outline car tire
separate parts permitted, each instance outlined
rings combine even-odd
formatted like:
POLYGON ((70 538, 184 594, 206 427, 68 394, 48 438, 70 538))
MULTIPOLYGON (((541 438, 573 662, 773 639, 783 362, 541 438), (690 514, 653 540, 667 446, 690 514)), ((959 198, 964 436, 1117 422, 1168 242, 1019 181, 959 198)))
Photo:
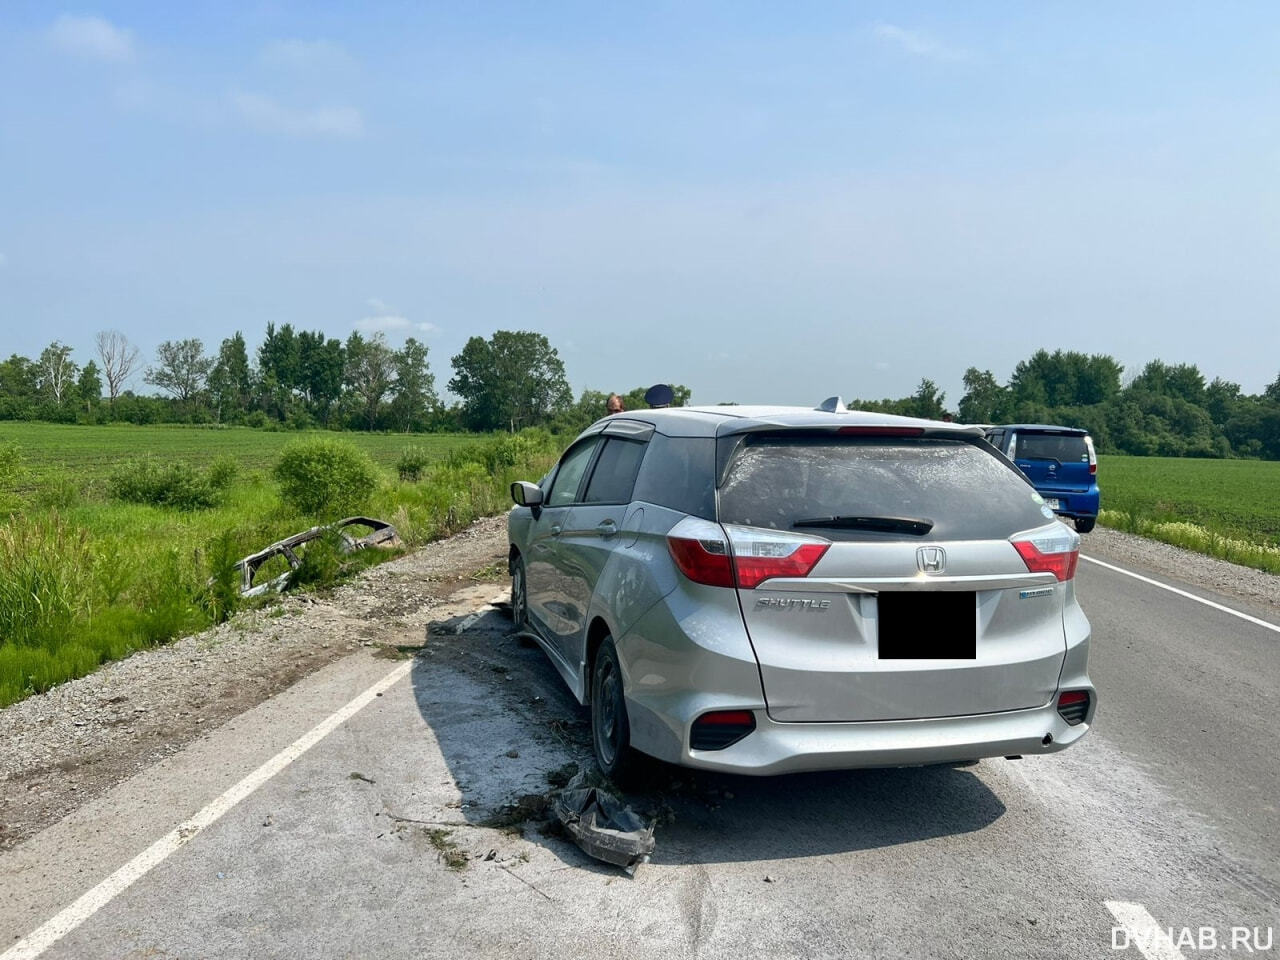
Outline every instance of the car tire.
POLYGON ((636 752, 630 747, 630 735, 621 668, 615 645, 611 637, 606 636, 602 641, 592 665, 590 706, 591 718, 592 745, 596 761, 601 771, 621 787, 632 780, 638 766, 636 752))
POLYGON ((1096 522, 1096 517, 1075 517, 1074 522, 1076 530, 1080 533, 1089 533, 1094 529, 1096 522))
POLYGON ((517 555, 511 569, 512 582, 511 587, 511 609, 512 619, 516 630, 521 631, 528 629, 529 620, 528 611, 527 579, 523 558, 517 555))

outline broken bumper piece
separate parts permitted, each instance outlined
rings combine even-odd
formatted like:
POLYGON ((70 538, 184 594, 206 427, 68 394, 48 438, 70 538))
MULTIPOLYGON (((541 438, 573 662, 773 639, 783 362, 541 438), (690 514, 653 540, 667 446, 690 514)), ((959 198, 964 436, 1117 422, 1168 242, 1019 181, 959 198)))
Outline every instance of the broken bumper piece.
POLYGON ((600 788, 585 786, 585 774, 579 773, 553 801, 552 809, 566 832, 583 851, 594 858, 623 868, 632 874, 638 864, 647 860, 655 846, 653 822, 647 823, 616 796, 600 788))

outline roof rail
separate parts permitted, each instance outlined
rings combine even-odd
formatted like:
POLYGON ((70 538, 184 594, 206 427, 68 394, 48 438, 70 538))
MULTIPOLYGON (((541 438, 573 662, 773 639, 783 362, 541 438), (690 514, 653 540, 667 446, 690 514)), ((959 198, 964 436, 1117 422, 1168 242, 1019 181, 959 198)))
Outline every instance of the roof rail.
POLYGON ((837 395, 828 398, 813 409, 823 412, 842 413, 848 412, 841 396, 837 395))

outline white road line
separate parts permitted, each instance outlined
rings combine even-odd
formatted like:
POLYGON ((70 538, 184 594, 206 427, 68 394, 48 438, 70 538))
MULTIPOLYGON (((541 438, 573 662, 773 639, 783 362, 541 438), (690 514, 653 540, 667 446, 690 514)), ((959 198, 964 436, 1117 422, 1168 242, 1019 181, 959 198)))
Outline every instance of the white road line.
POLYGON ((174 852, 216 821, 279 772, 302 755, 408 673, 412 666, 411 661, 397 666, 380 680, 208 804, 189 820, 181 824, 14 945, 0 954, 0 960, 33 960, 60 939, 68 934, 174 852))
POLYGON ((1280 634, 1280 625, 1261 619, 1172 586, 1097 559, 1081 554, 1080 558, 1108 569, 1197 602, 1212 608, 1239 618, 1276 633, 1280 634))
MULTIPOLYGON (((1141 904, 1119 901, 1105 901, 1105 905, 1125 932, 1128 944, 1134 947, 1148 960, 1186 960, 1185 956, 1147 910, 1141 904)), ((1112 948, 1123 948, 1123 944, 1117 945, 1119 937, 1113 932, 1112 948)))

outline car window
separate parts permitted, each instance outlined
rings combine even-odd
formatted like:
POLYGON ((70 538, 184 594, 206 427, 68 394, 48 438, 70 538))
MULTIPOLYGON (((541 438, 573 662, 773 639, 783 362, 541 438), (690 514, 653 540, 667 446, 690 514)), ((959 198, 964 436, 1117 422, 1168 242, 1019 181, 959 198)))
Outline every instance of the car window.
POLYGON ((1016 454, 1013 459, 1055 459, 1062 463, 1075 462, 1088 462, 1089 457, 1084 435, 1060 435, 1037 433, 1018 433, 1016 441, 1016 454))
MULTIPOLYGON (((924 440, 919 441, 776 437, 749 442, 733 460, 720 492, 719 519, 724 522, 792 531, 799 520, 841 517, 909 518, 929 520, 934 525, 920 540, 1002 538, 1047 522, 1037 495, 1017 470, 985 448, 964 442, 924 440)), ((901 538, 903 534, 825 527, 810 531, 835 540, 901 538)))
POLYGON ((648 445, 648 451, 643 460, 632 496, 633 500, 656 504, 684 513, 710 520, 715 517, 715 439, 708 437, 669 437, 656 432, 648 445))
POLYGON ((606 441, 591 476, 584 498, 584 502, 607 503, 628 503, 631 499, 638 471, 646 449, 646 444, 610 436, 606 441))
POLYGON ((558 469, 546 502, 548 506, 559 506, 575 502, 579 486, 584 473, 598 442, 597 438, 592 438, 571 449, 562 460, 558 469))

